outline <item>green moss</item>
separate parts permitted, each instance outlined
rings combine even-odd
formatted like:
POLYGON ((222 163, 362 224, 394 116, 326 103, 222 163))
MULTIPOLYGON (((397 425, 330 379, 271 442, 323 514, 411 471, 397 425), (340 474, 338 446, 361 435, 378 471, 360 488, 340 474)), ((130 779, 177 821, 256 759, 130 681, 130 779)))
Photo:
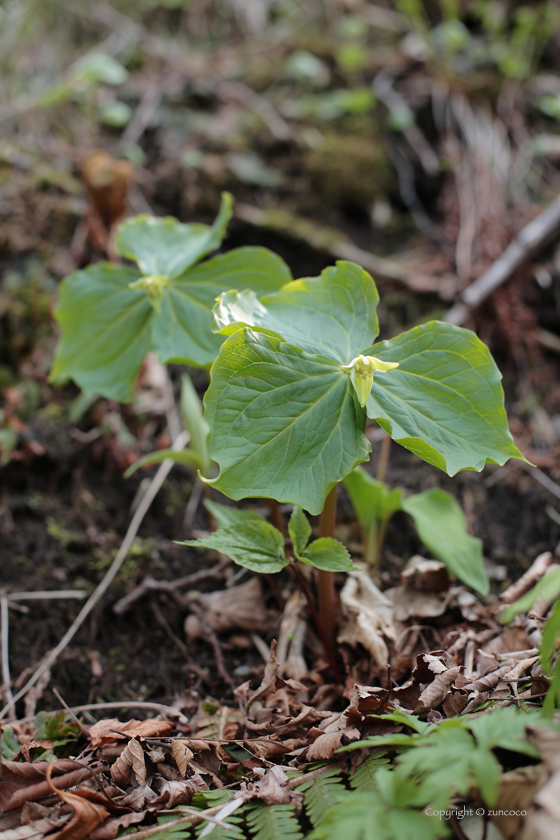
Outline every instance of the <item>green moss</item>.
POLYGON ((393 183, 394 175, 391 163, 383 147, 376 139, 369 137, 361 137, 331 133, 325 135, 323 143, 308 153, 306 167, 312 182, 315 195, 321 202, 333 207, 344 209, 353 207, 367 210, 377 197, 386 195, 393 183))

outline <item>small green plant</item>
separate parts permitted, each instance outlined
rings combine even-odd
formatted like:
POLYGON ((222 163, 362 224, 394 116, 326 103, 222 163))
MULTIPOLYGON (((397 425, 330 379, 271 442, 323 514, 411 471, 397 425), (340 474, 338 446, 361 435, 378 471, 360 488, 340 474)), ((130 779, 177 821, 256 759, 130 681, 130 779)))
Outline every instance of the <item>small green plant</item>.
MULTIPOLYGON (((223 293, 214 309, 216 330, 227 337, 211 370, 211 382, 205 397, 206 418, 210 429, 208 451, 221 470, 218 476, 207 483, 234 499, 259 496, 299 505, 312 514, 321 514, 320 537, 334 536, 337 486, 360 463, 368 460, 371 448, 365 433, 367 416, 373 419, 397 442, 450 475, 464 469, 481 470, 486 463, 504 464, 511 457, 523 459, 508 430, 499 372, 486 346, 471 331, 434 321, 374 345, 379 330, 376 310, 379 298, 373 278, 355 264, 341 261, 318 277, 295 281, 259 300, 252 291, 223 293)), ((334 638, 334 584, 332 573, 323 568, 318 577, 319 615, 327 636, 334 638)), ((479 559, 471 553, 467 563, 475 561, 472 570, 458 569, 484 592, 488 585, 479 559)), ((422 522, 422 501, 404 500, 422 522)))
POLYGON ((220 211, 212 227, 200 224, 182 224, 172 218, 137 216, 120 225, 116 234, 116 247, 120 256, 136 263, 139 268, 102 262, 70 275, 61 284, 59 304, 54 312, 63 333, 56 352, 51 378, 56 384, 72 379, 86 392, 125 402, 131 401, 135 382, 146 353, 154 349, 161 363, 180 361, 202 368, 210 367, 223 339, 211 332, 211 309, 218 294, 236 287, 251 288, 258 296, 277 290, 291 279, 289 269, 281 259, 265 248, 257 247, 239 248, 201 263, 201 259, 220 246, 231 214, 232 197, 224 192, 220 211))
POLYGON ((398 511, 404 511, 412 517, 420 538, 436 559, 442 562, 461 580, 483 594, 487 594, 489 583, 484 567, 481 540, 471 536, 467 532, 465 516, 454 496, 439 488, 434 488, 406 497, 402 489, 391 489, 383 482, 375 479, 360 466, 344 477, 343 482, 352 503, 363 532, 366 562, 375 563, 391 516, 398 511))

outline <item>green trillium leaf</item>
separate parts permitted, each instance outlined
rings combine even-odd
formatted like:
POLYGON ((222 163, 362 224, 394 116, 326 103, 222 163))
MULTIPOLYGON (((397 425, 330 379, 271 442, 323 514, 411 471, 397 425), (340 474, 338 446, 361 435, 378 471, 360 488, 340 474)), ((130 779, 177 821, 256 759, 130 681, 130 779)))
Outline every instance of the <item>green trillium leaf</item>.
POLYGON ((324 355, 342 364, 348 364, 377 337, 379 330, 376 310, 379 298, 375 284, 369 274, 353 263, 338 261, 336 266, 325 269, 320 276, 293 281, 274 294, 262 297, 260 303, 251 292, 231 293, 221 297, 214 309, 215 329, 231 336, 243 324, 262 328, 279 334, 288 342, 311 353, 324 355))
POLYGON ((295 505, 289 521, 288 528, 290 537, 296 556, 303 552, 310 538, 312 531, 310 524, 302 509, 299 505, 295 505))
POLYGON ((202 539, 186 541, 178 544, 215 549, 234 560, 237 564, 256 572, 271 574, 281 571, 288 563, 284 553, 284 541, 280 532, 266 521, 259 521, 255 519, 249 519, 219 530, 202 539))
POLYGON ((442 322, 430 322, 370 348, 372 353, 383 361, 398 362, 400 367, 387 373, 376 373, 367 407, 368 416, 375 419, 393 439, 425 460, 452 475, 463 469, 482 470, 486 463, 504 464, 510 457, 526 460, 515 445, 508 428, 501 384, 501 375, 487 347, 470 331, 442 322))
POLYGON ((305 563, 321 570, 335 572, 350 572, 354 567, 351 558, 346 548, 336 539, 326 537, 315 540, 303 551, 297 554, 298 559, 305 563))
POLYGON ((182 274, 185 270, 205 256, 219 247, 225 234, 227 225, 232 215, 232 196, 224 192, 219 213, 212 227, 201 224, 183 224, 171 217, 164 218, 142 215, 131 218, 119 226, 116 236, 116 247, 120 255, 135 262, 140 269, 143 275, 157 275, 175 278, 182 274))
POLYGON ((466 526, 466 518, 457 501, 452 495, 438 488, 434 488, 406 498, 402 502, 402 507, 414 520, 420 538, 436 559, 444 563, 451 572, 462 581, 484 595, 489 592, 489 581, 483 564, 482 541, 468 534, 466 526))
POLYGON ((55 314, 61 326, 62 336, 57 347, 51 379, 59 383, 73 378, 86 393, 94 393, 123 402, 131 400, 136 379, 146 352, 155 351, 160 362, 181 361, 200 367, 210 367, 224 339, 212 332, 212 308, 218 295, 236 286, 248 287, 260 295, 276 291, 291 279, 289 269, 281 259, 264 248, 256 247, 240 248, 192 267, 193 262, 220 245, 230 213, 229 200, 225 200, 213 227, 180 224, 172 219, 135 218, 119 227, 119 246, 123 254, 138 261, 141 270, 101 262, 68 276, 61 285, 59 302, 55 314))
POLYGON ((312 514, 319 514, 329 490, 360 462, 367 460, 371 446, 365 436, 365 413, 359 406, 349 377, 334 360, 322 355, 313 355, 283 341, 281 337, 244 327, 237 330, 223 345, 212 371, 211 383, 205 397, 206 416, 210 429, 209 454, 220 466, 220 475, 211 482, 218 490, 235 499, 260 496, 301 505, 312 514))
POLYGON ((243 247, 216 257, 190 269, 162 290, 160 312, 154 315, 153 332, 153 342, 161 362, 180 361, 202 367, 210 367, 223 341, 222 337, 213 333, 211 311, 217 297, 225 291, 242 285, 261 295, 277 290, 291 279, 291 275, 284 261, 265 248, 255 247, 243 247))
POLYGON ((71 275, 61 285, 60 300, 55 313, 63 333, 57 347, 51 379, 56 382, 63 382, 71 378, 86 392, 125 402, 131 400, 134 385, 144 358, 151 345, 151 322, 154 311, 144 291, 131 289, 129 285, 140 277, 136 269, 101 262, 71 275))

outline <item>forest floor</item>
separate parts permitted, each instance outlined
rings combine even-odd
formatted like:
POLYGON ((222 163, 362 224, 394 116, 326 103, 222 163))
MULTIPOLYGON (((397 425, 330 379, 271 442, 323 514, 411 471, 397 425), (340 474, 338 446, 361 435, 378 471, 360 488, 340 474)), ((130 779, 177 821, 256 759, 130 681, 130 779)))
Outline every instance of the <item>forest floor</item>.
MULTIPOLYGON (((59 281, 73 269, 111 255, 111 229, 125 213, 149 212, 204 222, 213 217, 223 188, 233 192, 237 207, 223 248, 261 244, 282 255, 295 277, 317 275, 351 244, 379 286, 381 339, 445 313, 560 191, 557 120, 538 105, 543 96, 557 97, 557 32, 548 39, 536 67, 526 79, 504 78, 495 67, 464 75, 411 53, 412 32, 393 10, 371 22, 359 3, 351 14, 343 5, 316 26, 290 18, 256 34, 227 19, 230 36, 212 41, 206 6, 196 20, 206 47, 188 54, 171 35, 178 10, 161 9, 136 20, 100 1, 93 17, 61 22, 61 34, 96 51, 99 43, 131 70, 119 86, 119 101, 131 110, 127 126, 98 121, 114 99, 114 87, 103 81, 82 89, 71 73, 78 46, 51 85, 74 84, 74 94, 58 104, 22 103, 21 78, 0 111, 9 129, 0 146, 0 593, 3 602, 1 707, 19 692, 74 621, 113 563, 139 501, 156 470, 149 467, 124 480, 123 473, 140 455, 170 445, 162 371, 153 360, 144 366, 132 405, 83 400, 76 385, 54 388, 48 379, 57 334, 52 315, 59 281), (101 195, 86 165, 101 148, 109 188, 101 195), (359 67, 349 53, 358 44, 369 56, 359 67), (46 597, 61 590, 81 597, 46 597), (376 254, 379 273, 367 260, 376 254)), ((378 632, 390 654, 384 665, 351 632, 340 646, 341 683, 334 679, 289 570, 263 583, 212 553, 176 545, 211 529, 194 472, 177 464, 155 498, 111 587, 47 671, 4 717, 0 790, 0 837, 110 838, 136 825, 138 838, 158 835, 162 820, 179 820, 174 838, 202 817, 224 819, 232 793, 242 791, 242 810, 226 827, 210 822, 216 837, 300 837, 319 826, 317 791, 333 806, 343 790, 367 791, 344 774, 382 754, 378 743, 344 755, 334 752, 363 738, 403 733, 403 722, 369 717, 397 708, 430 723, 453 720, 460 712, 540 703, 549 684, 538 664, 539 632, 553 598, 504 629, 498 613, 557 565, 560 534, 560 265, 557 228, 465 321, 488 344, 502 372, 510 430, 534 468, 516 462, 450 478, 393 443, 383 480, 412 494, 437 485, 455 495, 466 515, 469 533, 481 538, 492 594, 482 599, 426 564, 410 575, 410 560, 427 553, 405 513, 392 517, 372 580, 398 604, 389 616, 380 601, 378 632), (292 819, 305 803, 302 817, 279 830, 254 827, 260 804, 292 819), (44 760, 67 791, 81 783, 80 800, 55 796, 44 760), (83 713, 48 719, 42 712, 89 706, 83 713), (333 783, 330 794, 315 781, 323 774, 333 783), (298 650, 293 644, 299 620, 303 633, 298 650)), ((532 799, 559 772, 536 730, 528 733, 525 756, 497 742, 503 767, 500 803, 524 785, 529 820, 492 821, 493 837, 554 837, 542 827, 551 799, 532 799)), ((473 784, 454 798, 451 831, 461 840, 486 835, 488 815, 461 826, 460 809, 481 804, 473 784)), ((360 562, 361 537, 349 500, 341 489, 336 535, 360 562)), ((375 474, 384 437, 371 425, 371 473, 375 474)), ((18 34, 25 50, 42 37, 40 20, 34 34, 18 34)), ((188 370, 201 396, 208 382, 205 372, 188 370)), ((170 366, 171 381, 177 398, 182 368, 170 366)), ((24 78, 42 70, 40 54, 34 67, 13 70, 24 78)), ((418 837, 443 836, 434 825, 418 837)))

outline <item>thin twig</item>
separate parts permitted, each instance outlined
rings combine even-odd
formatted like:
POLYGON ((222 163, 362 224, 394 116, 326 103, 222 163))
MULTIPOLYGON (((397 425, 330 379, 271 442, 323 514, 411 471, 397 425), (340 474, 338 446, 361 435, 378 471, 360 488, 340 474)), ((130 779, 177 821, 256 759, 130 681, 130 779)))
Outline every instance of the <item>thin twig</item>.
POLYGON ((113 607, 113 612, 120 615, 126 612, 135 602, 148 593, 157 591, 174 593, 178 589, 187 586, 191 587, 205 580, 220 577, 223 570, 230 563, 229 559, 220 562, 217 566, 207 569, 202 569, 196 572, 175 580, 169 581, 164 580, 159 581, 149 576, 144 579, 137 587, 117 602, 113 607))
POLYGON ((560 195, 553 202, 524 228, 489 268, 462 292, 459 302, 449 310, 444 320, 455 325, 465 324, 471 310, 479 305, 491 295, 497 288, 511 277, 514 272, 548 241, 560 226, 560 195))
MULTIPOLYGON (((56 647, 47 654, 35 672, 25 685, 13 698, 14 704, 26 695, 29 690, 35 685, 45 671, 49 670, 60 654, 70 642, 87 617, 105 594, 121 567, 135 538, 139 528, 155 497, 163 484, 174 464, 171 459, 166 459, 161 465, 153 478, 132 519, 122 544, 112 564, 99 585, 90 597, 66 633, 56 647)), ((173 444, 172 449, 177 452, 184 448, 189 438, 188 433, 182 432, 173 444)), ((11 704, 7 704, 0 713, 0 721, 8 714, 11 704)))
POLYGON ((15 717, 15 710, 11 686, 11 680, 9 664, 9 608, 7 595, 3 594, 0 599, 1 623, 1 647, 2 669, 2 680, 7 701, 6 707, 8 719, 13 720, 15 717))
POLYGON ((41 600, 68 599, 83 599, 88 593, 84 590, 46 590, 33 592, 32 591, 12 592, 7 593, 8 601, 31 600, 41 600))
POLYGON ((206 620, 204 610, 199 605, 194 602, 189 602, 189 608, 195 614, 199 620, 202 628, 213 648, 218 672, 221 677, 229 686, 234 694, 236 688, 235 683, 229 674, 226 668, 220 644, 217 636, 206 620))
MULTIPOLYGON (((116 701, 112 702, 104 702, 68 707, 67 710, 70 714, 100 710, 139 709, 151 710, 177 718, 178 722, 185 725, 189 720, 178 709, 162 704, 156 702, 142 701, 116 701)), ((32 722, 36 717, 24 717, 17 722, 21 723, 32 722)), ((58 714, 58 712, 50 712, 47 714, 58 714)))

